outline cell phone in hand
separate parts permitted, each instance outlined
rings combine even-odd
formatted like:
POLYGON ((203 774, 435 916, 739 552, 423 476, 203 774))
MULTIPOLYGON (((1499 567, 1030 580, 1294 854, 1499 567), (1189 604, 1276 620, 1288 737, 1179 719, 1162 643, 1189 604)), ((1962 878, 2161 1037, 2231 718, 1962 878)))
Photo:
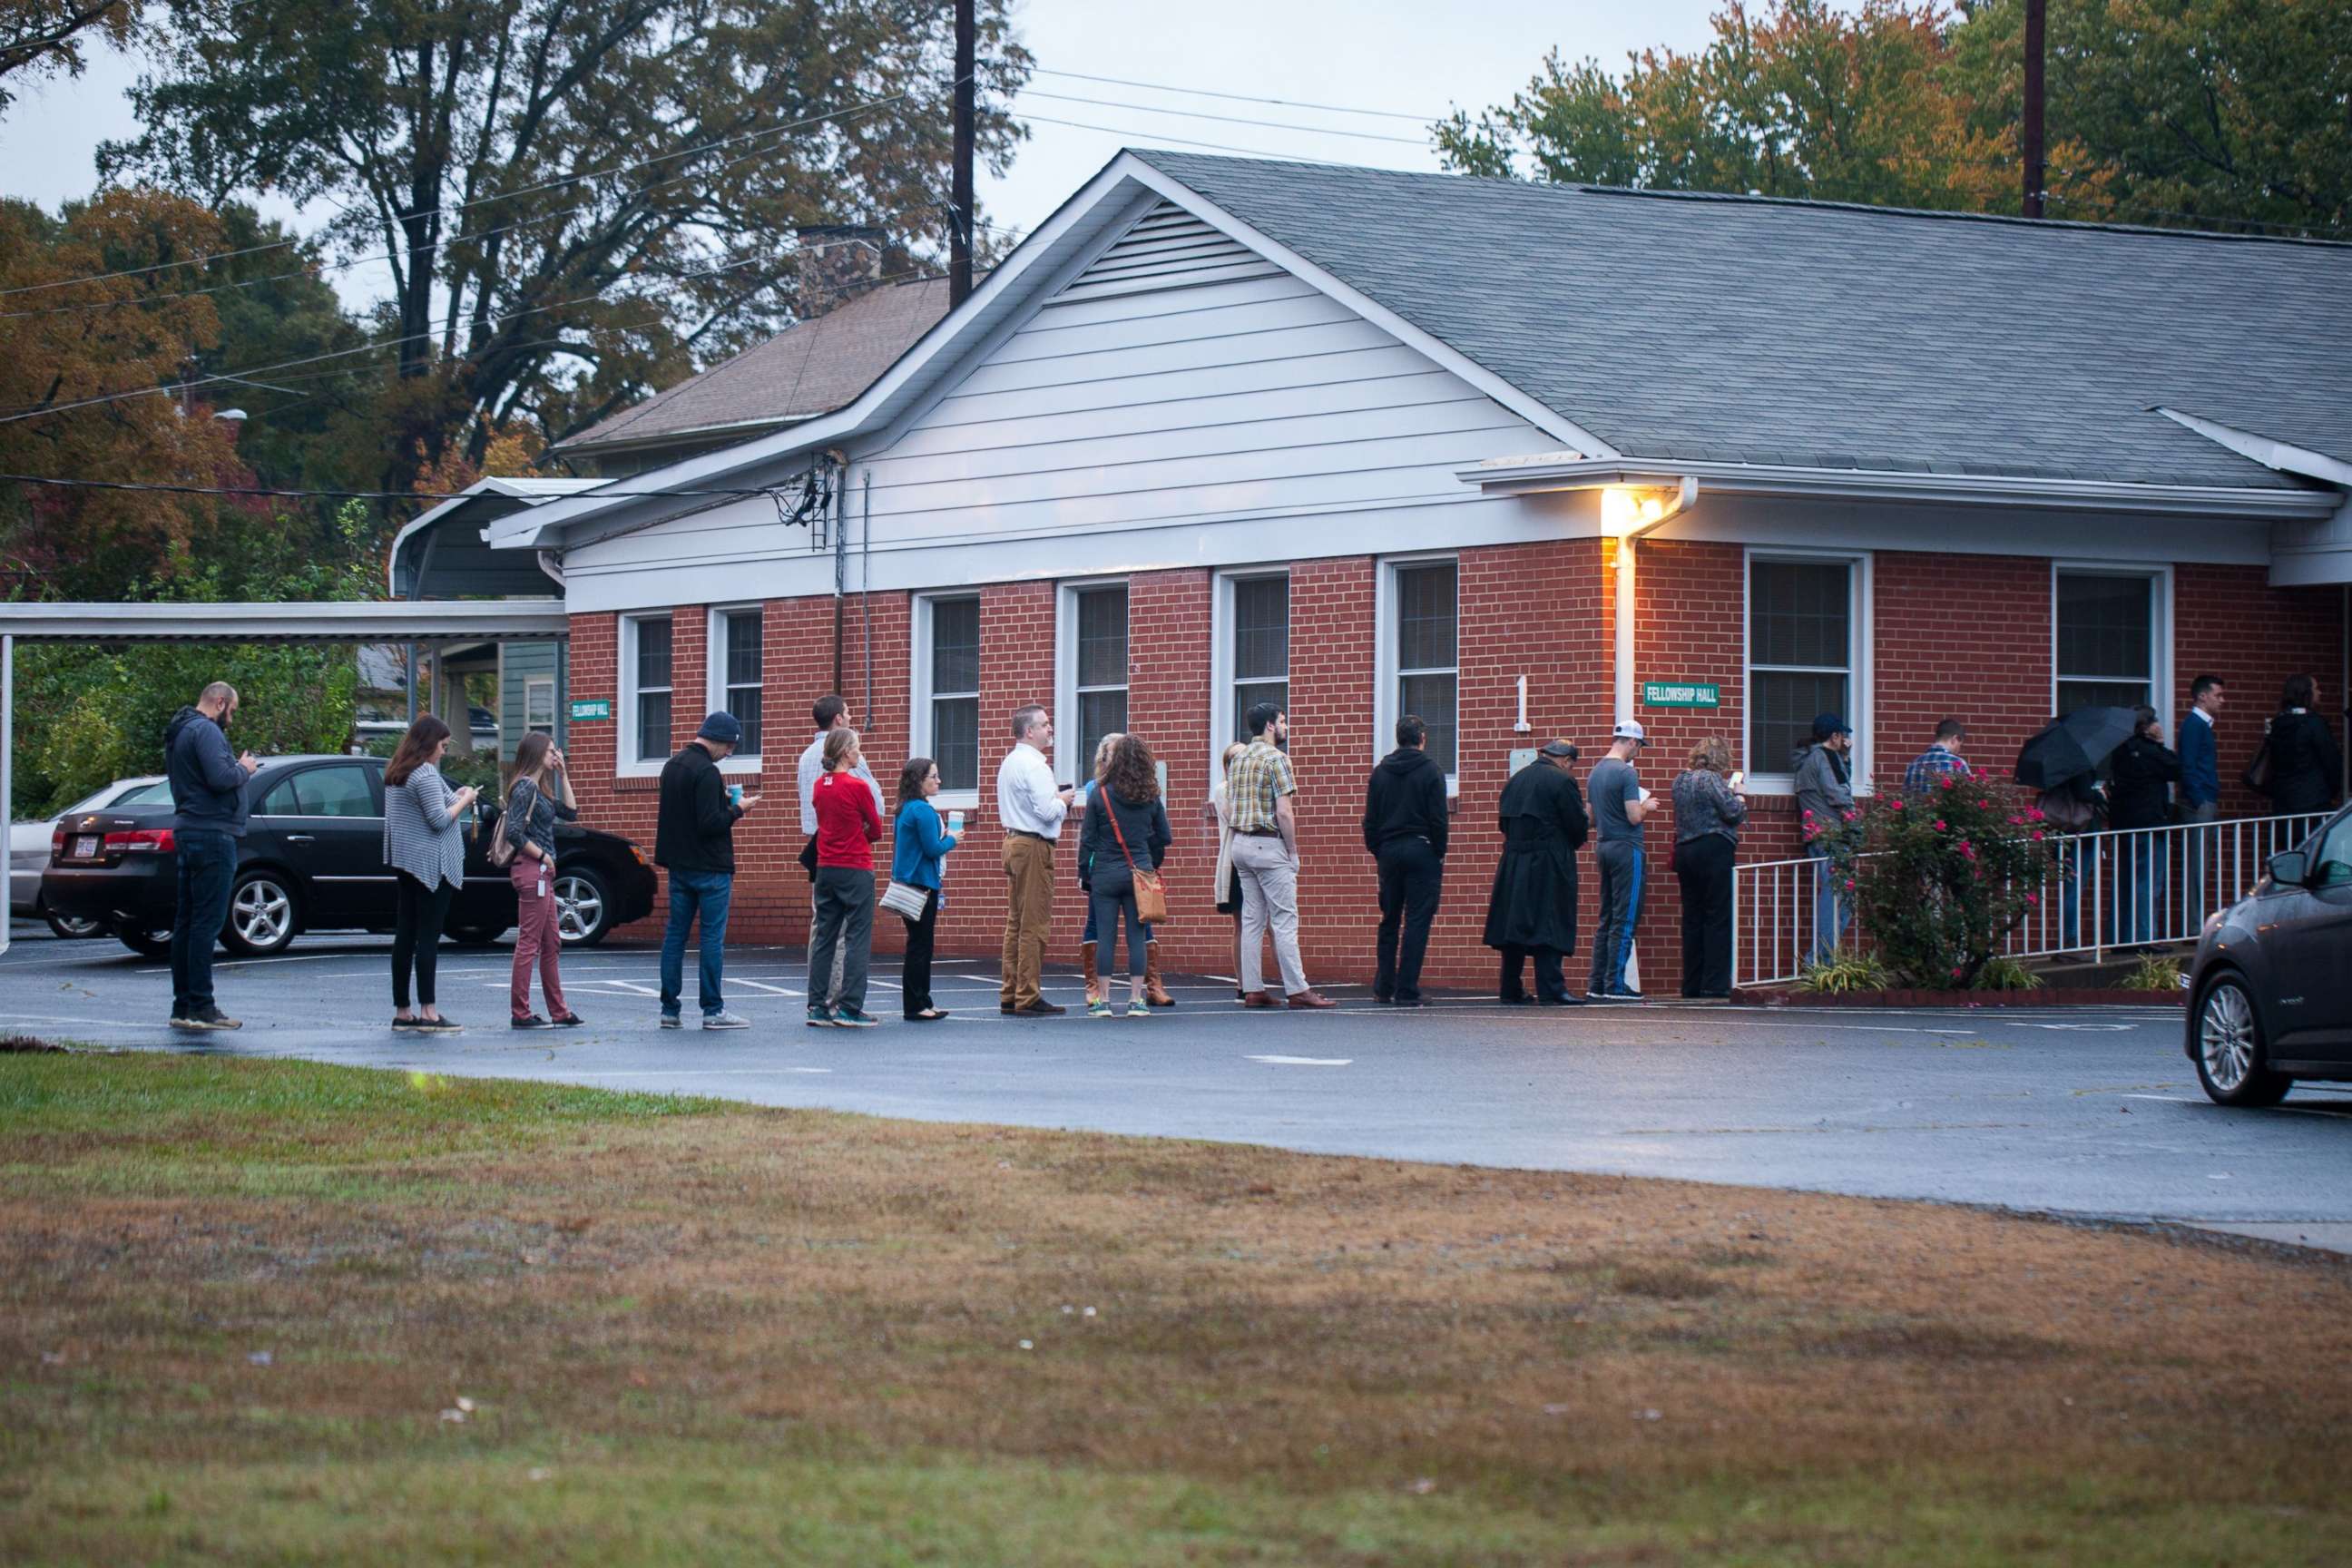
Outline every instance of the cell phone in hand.
POLYGON ((1745 776, 1744 770, 1734 770, 1730 774, 1728 780, 1730 785, 1734 790, 1738 790, 1743 785, 1745 776))

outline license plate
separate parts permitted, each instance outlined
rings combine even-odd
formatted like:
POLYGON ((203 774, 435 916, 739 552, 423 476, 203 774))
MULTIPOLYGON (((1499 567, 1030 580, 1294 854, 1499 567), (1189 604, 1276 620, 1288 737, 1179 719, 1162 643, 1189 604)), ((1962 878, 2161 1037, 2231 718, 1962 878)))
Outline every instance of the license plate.
POLYGON ((75 858, 98 858, 101 852, 102 837, 96 835, 84 835, 74 837, 72 854, 75 858))

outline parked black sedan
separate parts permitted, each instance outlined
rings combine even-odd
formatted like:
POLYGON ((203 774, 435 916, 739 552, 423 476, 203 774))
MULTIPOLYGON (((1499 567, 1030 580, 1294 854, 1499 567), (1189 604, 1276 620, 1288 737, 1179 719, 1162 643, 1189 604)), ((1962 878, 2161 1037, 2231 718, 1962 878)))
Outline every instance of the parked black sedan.
POLYGON ((2210 1098, 2227 1106, 2276 1105, 2297 1079, 2352 1080, 2352 808, 2346 808, 2314 832, 2298 849, 2271 857, 2265 876, 2250 895, 2208 920, 2191 969, 2185 1047, 2210 1098))
MULTIPOLYGON (((394 878, 383 858, 383 758, 327 755, 272 759, 248 782, 249 821, 221 941, 239 954, 281 952, 299 931, 392 929, 394 878)), ((175 902, 173 809, 166 804, 89 812, 59 820, 40 888, 45 906, 63 915, 100 921, 129 947, 151 957, 168 953, 175 902)), ((630 840, 601 830, 567 823, 559 826, 556 885, 562 938, 568 944, 593 944, 616 925, 643 917, 652 908, 656 882, 648 858, 630 840)), ((464 884, 451 908, 447 933, 457 942, 488 942, 513 926, 518 908, 508 877, 487 861, 494 811, 468 826, 464 884)))

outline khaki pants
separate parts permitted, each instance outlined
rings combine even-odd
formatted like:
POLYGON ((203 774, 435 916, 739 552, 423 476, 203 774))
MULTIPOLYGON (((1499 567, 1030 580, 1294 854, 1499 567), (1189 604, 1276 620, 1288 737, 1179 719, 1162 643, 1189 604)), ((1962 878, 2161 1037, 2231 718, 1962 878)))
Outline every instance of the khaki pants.
POLYGON ((1233 840, 1232 858, 1243 891, 1242 942, 1240 984, 1246 993, 1263 990, 1263 939, 1270 927, 1285 994, 1296 994, 1308 989, 1299 952, 1296 868, 1280 837, 1236 834, 1233 840))
POLYGON ((1018 1009, 1041 999, 1040 978, 1050 933, 1054 885, 1054 844, 1045 839, 1008 834, 1003 844, 1003 865, 1008 879, 1009 900, 1002 955, 1001 1004, 1018 1009))

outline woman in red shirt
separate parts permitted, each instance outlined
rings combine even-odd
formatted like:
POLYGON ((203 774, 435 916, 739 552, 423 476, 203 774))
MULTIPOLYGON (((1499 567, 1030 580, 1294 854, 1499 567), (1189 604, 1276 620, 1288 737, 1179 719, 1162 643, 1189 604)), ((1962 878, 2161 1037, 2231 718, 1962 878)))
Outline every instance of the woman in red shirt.
POLYGON ((874 788, 855 772, 862 761, 857 733, 842 727, 827 733, 823 752, 824 772, 812 790, 817 824, 814 921, 809 949, 809 999, 805 1022, 811 1026, 871 1027, 878 1021, 864 1010, 876 897, 871 845, 882 832, 874 788), (836 949, 841 952, 840 984, 829 997, 820 992, 834 971, 836 949))

